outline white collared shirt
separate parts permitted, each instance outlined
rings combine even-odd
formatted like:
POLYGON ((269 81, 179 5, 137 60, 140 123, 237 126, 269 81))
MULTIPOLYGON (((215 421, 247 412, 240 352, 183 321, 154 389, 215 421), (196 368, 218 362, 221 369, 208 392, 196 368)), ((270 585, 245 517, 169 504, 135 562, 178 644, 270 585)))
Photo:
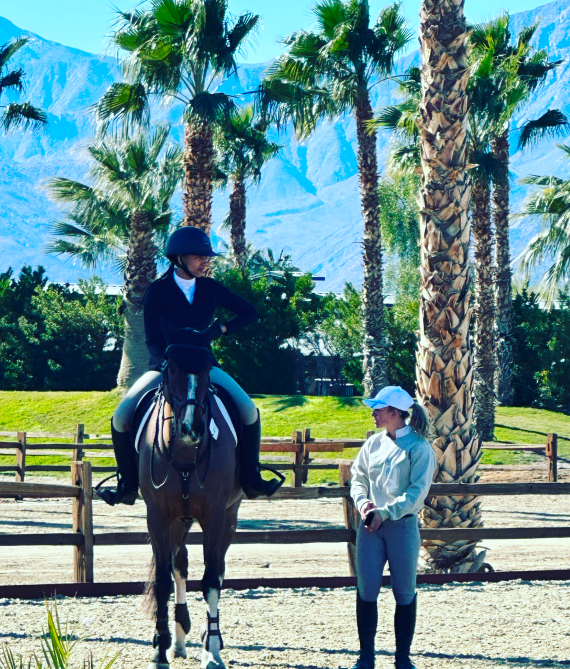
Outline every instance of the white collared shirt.
POLYGON ((192 304, 194 296, 196 284, 196 278, 189 279, 185 279, 178 276, 177 272, 175 271, 173 276, 176 283, 180 288, 184 294, 190 304, 192 304))
POLYGON ((385 431, 369 438, 362 447, 352 467, 351 495, 358 510, 371 501, 380 511, 383 520, 397 520, 410 513, 416 513, 422 508, 432 482, 436 463, 436 456, 428 441, 407 426, 396 431, 395 440, 391 439, 385 431))

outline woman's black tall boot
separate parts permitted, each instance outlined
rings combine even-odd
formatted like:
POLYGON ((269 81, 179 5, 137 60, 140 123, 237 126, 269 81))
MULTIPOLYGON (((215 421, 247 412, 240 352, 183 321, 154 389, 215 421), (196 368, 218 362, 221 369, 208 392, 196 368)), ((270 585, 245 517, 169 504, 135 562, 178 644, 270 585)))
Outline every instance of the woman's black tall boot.
POLYGON ((369 602, 362 599, 357 590, 357 604, 356 609, 357 619, 357 623, 360 645, 360 655, 358 660, 352 669, 374 669, 375 663, 375 639, 377 628, 378 614, 377 601, 369 602))
POLYGON ((243 489, 248 499, 254 499, 261 496, 271 497, 282 485, 282 481, 275 479, 268 481, 264 480, 261 475, 259 461, 260 456, 261 430, 260 418, 258 413, 257 421, 251 425, 246 425, 242 426, 242 432, 239 444, 240 478, 243 489))
POLYGON ((111 429, 112 439, 117 465, 117 472, 118 482, 116 490, 108 489, 95 490, 99 497, 112 506, 116 504, 121 504, 134 505, 138 495, 138 467, 135 447, 132 442, 130 432, 120 432, 116 430, 111 421, 111 429))
POLYGON ((395 620, 394 618, 395 626, 396 649, 395 656, 395 669, 416 669, 410 659, 410 650, 415 630, 417 605, 417 594, 409 605, 396 605, 395 620))

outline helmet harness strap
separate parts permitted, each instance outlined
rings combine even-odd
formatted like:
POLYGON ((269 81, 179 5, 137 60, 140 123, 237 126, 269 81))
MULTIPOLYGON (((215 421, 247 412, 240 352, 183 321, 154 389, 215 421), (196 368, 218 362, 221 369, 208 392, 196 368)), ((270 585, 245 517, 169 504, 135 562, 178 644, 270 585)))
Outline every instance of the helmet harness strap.
POLYGON ((190 271, 183 259, 183 256, 176 256, 176 260, 174 264, 185 272, 187 276, 191 278, 191 279, 196 278, 194 274, 190 271))

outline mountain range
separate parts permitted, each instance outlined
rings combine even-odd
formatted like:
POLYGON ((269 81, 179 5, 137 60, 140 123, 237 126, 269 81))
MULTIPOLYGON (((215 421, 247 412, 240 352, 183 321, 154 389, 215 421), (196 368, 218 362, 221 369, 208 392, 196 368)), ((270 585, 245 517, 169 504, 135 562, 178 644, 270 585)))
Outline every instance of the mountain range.
MULTIPOLYGON (((45 254, 51 223, 63 214, 45 193, 45 181, 54 175, 84 180, 89 163, 85 150, 95 130, 89 110, 113 81, 120 80, 120 68, 114 57, 95 55, 55 43, 19 28, 0 16, 0 44, 23 34, 31 39, 13 60, 25 70, 28 83, 24 98, 48 112, 48 126, 38 133, 15 131, 0 137, 0 272, 12 267, 17 272, 23 264, 44 265, 51 281, 72 282, 93 272, 65 258, 45 254)), ((324 290, 340 290, 345 281, 361 284, 362 270, 360 257, 362 229, 358 188, 355 124, 349 115, 330 122, 322 123, 310 138, 299 143, 289 131, 276 140, 283 146, 281 154, 264 168, 260 186, 249 190, 247 236, 255 246, 289 253, 300 268, 325 277, 324 290)), ((529 105, 514 122, 511 145, 516 148, 517 128, 525 119, 537 117, 549 108, 560 108, 570 117, 570 0, 558 0, 531 11, 512 15, 513 33, 541 18, 535 41, 538 48, 546 47, 551 58, 564 60, 560 67, 550 74, 546 85, 534 93, 529 105)), ((528 174, 568 175, 568 165, 561 163, 561 153, 550 140, 525 153, 512 150, 513 210, 519 206, 527 191, 517 180, 528 174)), ((236 76, 224 83, 224 88, 238 94, 255 89, 268 65, 264 64, 241 64, 236 76)), ((539 228, 536 222, 514 218, 510 229, 514 258, 539 228)), ((396 84, 390 81, 373 87, 373 102, 375 109, 397 100, 396 84)), ((214 199, 214 236, 222 234, 218 230, 228 208, 228 193, 218 192, 214 199)), ((171 120, 175 142, 182 138, 182 130, 177 109, 159 110, 156 118, 171 120)), ((378 139, 379 163, 382 167, 392 141, 388 132, 380 132, 378 139)), ((397 71, 402 72, 420 60, 417 51, 398 61, 397 71)), ((122 281, 111 267, 100 267, 96 271, 112 284, 122 281)), ((180 208, 179 197, 174 204, 180 208)))

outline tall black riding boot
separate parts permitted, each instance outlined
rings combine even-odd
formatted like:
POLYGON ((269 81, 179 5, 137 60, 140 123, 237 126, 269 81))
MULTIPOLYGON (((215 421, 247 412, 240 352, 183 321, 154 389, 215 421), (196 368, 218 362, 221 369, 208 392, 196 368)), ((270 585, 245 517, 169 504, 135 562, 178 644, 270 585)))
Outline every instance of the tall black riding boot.
POLYGON ((417 600, 417 594, 409 605, 396 605, 395 620, 394 618, 395 628, 396 647, 395 658, 395 669, 416 669, 410 659, 410 651, 415 629, 416 622, 417 600))
POLYGON ((374 669, 375 663, 375 649, 374 649, 378 618, 377 601, 370 602, 363 600, 357 591, 357 604, 356 608, 357 618, 357 623, 360 645, 360 655, 358 660, 352 669, 374 669))
POLYGON ((130 432, 120 432, 116 430, 111 421, 111 429, 112 439, 117 465, 117 471, 118 483, 116 489, 104 489, 96 491, 99 497, 112 506, 116 504, 121 504, 134 505, 138 494, 138 468, 137 464, 136 451, 132 442, 130 432))
POLYGON ((253 425, 244 425, 242 428, 242 433, 239 445, 240 477, 243 489, 248 499, 254 499, 263 495, 270 497, 281 487, 282 481, 275 479, 268 481, 264 480, 261 475, 259 461, 261 437, 261 427, 259 413, 257 420, 253 425))

